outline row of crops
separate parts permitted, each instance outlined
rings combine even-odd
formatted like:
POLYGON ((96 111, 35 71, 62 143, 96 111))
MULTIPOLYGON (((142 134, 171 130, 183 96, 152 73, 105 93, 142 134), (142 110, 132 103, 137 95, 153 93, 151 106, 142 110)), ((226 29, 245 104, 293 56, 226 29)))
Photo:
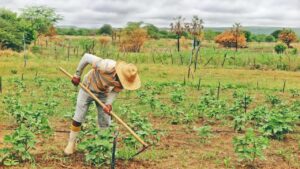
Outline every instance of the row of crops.
MULTIPOLYGON (((217 88, 208 86, 202 87, 199 92, 193 85, 175 82, 147 82, 142 89, 135 92, 126 92, 124 96, 126 100, 132 100, 130 104, 125 102, 117 108, 118 115, 124 119, 135 132, 150 144, 159 144, 160 138, 169 132, 162 129, 155 129, 150 122, 152 118, 164 121, 171 125, 183 125, 192 131, 196 132, 201 143, 207 143, 214 134, 213 125, 220 122, 229 127, 238 135, 232 139, 233 148, 239 158, 247 163, 254 163, 257 158, 264 158, 263 150, 268 148, 270 140, 285 140, 287 134, 295 134, 297 126, 300 122, 300 105, 299 96, 294 90, 289 94, 291 99, 286 100, 276 95, 276 91, 265 95, 258 102, 253 94, 244 88, 222 87, 223 92, 228 93, 226 97, 220 97, 217 88)), ((73 114, 76 101, 77 89, 72 88, 68 81, 60 79, 49 80, 41 77, 34 77, 30 83, 15 77, 10 79, 9 83, 13 85, 10 93, 4 96, 5 112, 14 120, 12 134, 4 137, 5 147, 0 149, 0 164, 10 166, 26 162, 35 163, 35 155, 34 150, 37 144, 45 144, 52 139, 56 131, 50 119, 58 115, 68 121, 73 114)), ((78 151, 84 155, 84 164, 96 166, 109 165, 112 154, 112 145, 115 131, 122 130, 119 141, 117 159, 129 159, 140 146, 133 137, 115 124, 106 130, 99 130, 95 121, 95 109, 91 108, 79 138, 78 151)), ((300 140, 298 146, 300 151, 300 140)))

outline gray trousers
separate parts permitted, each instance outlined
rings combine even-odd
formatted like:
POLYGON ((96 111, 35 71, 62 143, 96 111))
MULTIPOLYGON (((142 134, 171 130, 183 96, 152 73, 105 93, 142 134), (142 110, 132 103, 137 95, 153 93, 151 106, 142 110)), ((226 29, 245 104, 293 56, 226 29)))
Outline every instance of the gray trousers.
MULTIPOLYGON (((75 114, 73 118, 75 121, 82 123, 85 121, 85 117, 90 105, 94 100, 91 96, 82 89, 80 89, 78 94, 77 99, 75 114)), ((110 126, 111 122, 111 116, 105 113, 104 114, 103 108, 99 104, 95 102, 98 114, 98 123, 100 128, 106 128, 110 126)), ((103 93, 94 93, 96 97, 100 99, 103 103, 106 103, 106 95, 103 93)))

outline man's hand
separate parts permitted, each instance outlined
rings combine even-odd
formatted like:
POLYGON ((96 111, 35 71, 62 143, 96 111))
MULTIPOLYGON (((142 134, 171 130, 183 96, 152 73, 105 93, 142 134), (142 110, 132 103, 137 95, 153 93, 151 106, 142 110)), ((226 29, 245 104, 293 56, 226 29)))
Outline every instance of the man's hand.
POLYGON ((112 110, 112 106, 109 104, 107 104, 106 107, 103 108, 103 111, 108 114, 110 115, 110 113, 112 110))
POLYGON ((74 75, 71 81, 73 84, 73 85, 78 86, 80 82, 80 77, 75 75, 74 75))

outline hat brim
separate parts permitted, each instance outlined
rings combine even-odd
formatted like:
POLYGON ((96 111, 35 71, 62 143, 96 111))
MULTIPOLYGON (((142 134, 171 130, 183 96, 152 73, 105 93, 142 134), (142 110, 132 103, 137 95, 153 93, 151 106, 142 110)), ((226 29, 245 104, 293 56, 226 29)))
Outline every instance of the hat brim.
POLYGON ((123 67, 126 66, 127 63, 122 61, 118 61, 116 65, 116 72, 122 85, 124 89, 129 90, 136 90, 140 88, 141 87, 141 83, 139 75, 137 73, 136 78, 132 81, 127 81, 122 72, 123 67))

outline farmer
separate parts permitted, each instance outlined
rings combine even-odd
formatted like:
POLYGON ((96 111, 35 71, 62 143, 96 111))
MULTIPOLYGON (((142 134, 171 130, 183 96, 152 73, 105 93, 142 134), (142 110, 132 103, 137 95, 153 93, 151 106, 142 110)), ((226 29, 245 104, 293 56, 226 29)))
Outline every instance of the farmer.
MULTIPOLYGON (((110 126, 111 120, 110 113, 112 109, 112 104, 119 92, 120 92, 124 89, 130 90, 134 90, 138 89, 141 85, 140 79, 137 72, 137 68, 135 65, 126 63, 121 61, 119 62, 109 59, 103 59, 94 55, 90 54, 84 54, 78 66, 75 74, 72 79, 72 83, 76 86, 78 86, 80 82, 80 77, 84 69, 88 64, 92 65, 93 69, 88 72, 84 77, 83 84, 89 88, 107 107, 103 108, 98 104, 96 103, 97 110, 98 114, 98 122, 100 129, 106 128, 110 126)), ((87 93, 82 89, 80 89, 78 94, 75 113, 72 123, 71 128, 68 144, 64 151, 67 156, 75 152, 75 146, 76 138, 80 130, 80 125, 84 122, 86 114, 88 110, 89 106, 94 99, 87 93)))

